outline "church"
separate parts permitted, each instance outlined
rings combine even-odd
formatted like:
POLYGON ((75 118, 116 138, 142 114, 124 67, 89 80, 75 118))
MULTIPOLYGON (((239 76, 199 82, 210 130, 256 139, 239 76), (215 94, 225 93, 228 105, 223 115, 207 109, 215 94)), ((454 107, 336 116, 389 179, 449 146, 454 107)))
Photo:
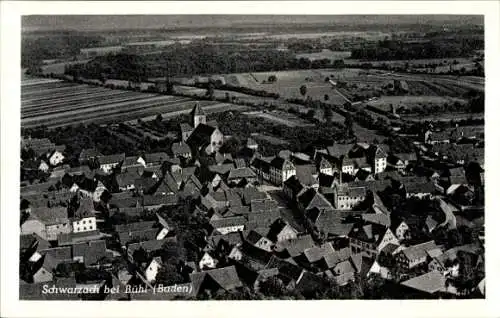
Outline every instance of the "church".
POLYGON ((190 146, 192 150, 198 153, 212 154, 218 151, 222 145, 224 140, 223 135, 217 127, 217 122, 213 121, 207 122, 206 115, 203 109, 199 103, 196 103, 190 114, 191 118, 191 125, 185 123, 181 124, 181 130, 182 140, 186 142, 190 146))

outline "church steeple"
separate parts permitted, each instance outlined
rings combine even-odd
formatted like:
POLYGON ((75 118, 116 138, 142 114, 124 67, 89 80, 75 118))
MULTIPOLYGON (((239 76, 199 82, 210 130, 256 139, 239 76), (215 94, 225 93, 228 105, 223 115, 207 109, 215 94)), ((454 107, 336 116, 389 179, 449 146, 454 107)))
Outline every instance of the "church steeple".
POLYGON ((192 111, 191 110, 192 124, 195 129, 200 123, 206 124, 206 115, 203 110, 199 103, 196 103, 192 111))

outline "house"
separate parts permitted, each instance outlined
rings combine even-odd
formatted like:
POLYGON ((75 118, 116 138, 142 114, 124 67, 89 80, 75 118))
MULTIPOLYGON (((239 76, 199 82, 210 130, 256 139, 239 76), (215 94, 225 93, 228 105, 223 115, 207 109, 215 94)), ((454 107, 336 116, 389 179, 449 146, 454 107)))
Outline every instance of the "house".
POLYGON ((329 210, 333 210, 333 207, 329 201, 324 197, 324 195, 318 192, 312 188, 309 188, 298 195, 297 202, 298 208, 306 214, 311 210, 316 209, 319 211, 329 210))
POLYGON ((406 169, 410 163, 416 162, 417 158, 415 153, 398 153, 394 154, 390 154, 387 158, 387 167, 391 167, 401 173, 405 173, 406 169))
POLYGON ((203 123, 199 123, 194 130, 190 135, 186 142, 191 148, 194 151, 201 154, 211 154, 217 152, 222 145, 224 140, 224 137, 221 131, 216 127, 210 126, 203 123))
POLYGON ((171 147, 172 155, 173 153, 174 157, 181 157, 187 159, 191 158, 191 150, 189 146, 189 145, 182 141, 181 142, 173 143, 171 147))
POLYGON ((210 224, 215 231, 223 235, 233 232, 243 231, 244 228, 247 221, 245 217, 241 216, 237 216, 233 217, 229 217, 220 219, 216 219, 210 220, 210 224))
POLYGON ((199 295, 203 293, 207 293, 213 295, 220 290, 226 291, 230 291, 243 286, 241 281, 236 270, 235 266, 229 266, 227 267, 214 269, 206 271, 198 272, 191 273, 189 276, 191 281, 194 295, 199 295))
POLYGON ((79 157, 79 161, 80 165, 82 165, 86 164, 90 161, 95 160, 99 157, 103 156, 102 155, 97 149, 93 148, 89 149, 83 149, 80 154, 79 157))
POLYGON ((436 188, 434 183, 432 181, 428 181, 423 183, 417 182, 406 182, 405 181, 404 186, 406 193, 406 197, 409 198, 413 197, 417 197, 421 199, 426 197, 430 197, 436 192, 436 188))
POLYGON ((155 153, 148 153, 143 155, 138 158, 138 162, 142 164, 145 167, 160 166, 170 157, 164 152, 159 152, 155 153))
POLYGON ((278 219, 271 225, 267 236, 272 242, 277 243, 285 241, 290 240, 296 239, 298 235, 298 231, 289 224, 281 219, 278 219))
POLYGON ((468 253, 475 255, 480 255, 484 252, 483 248, 479 245, 473 244, 468 244, 466 245, 458 246, 447 250, 442 253, 429 262, 428 267, 428 271, 437 271, 446 276, 457 277, 459 274, 459 255, 461 252, 468 253))
POLYGON ((93 265, 97 263, 109 255, 106 249, 106 241, 102 240, 98 240, 96 241, 82 242, 73 244, 72 248, 72 252, 73 260, 78 262, 83 263, 87 266, 93 265))
POLYGON ((182 140, 182 142, 186 142, 193 131, 194 130, 192 126, 187 123, 181 123, 180 125, 180 129, 182 140))
POLYGON ((80 205, 75 213, 73 218, 71 219, 72 223, 72 229, 73 233, 77 233, 93 231, 97 229, 97 224, 94 207, 92 199, 88 198, 80 198, 80 205))
POLYGON ((258 149, 258 143, 252 138, 250 137, 247 139, 246 146, 249 149, 251 149, 255 151, 258 149))
POLYGON ((284 159, 280 157, 276 157, 270 161, 269 170, 270 177, 269 179, 271 183, 278 185, 282 185, 285 180, 289 179, 292 175, 296 175, 296 168, 294 164, 290 160, 284 159))
POLYGON ((53 273, 59 262, 54 258, 50 255, 44 255, 34 266, 32 277, 34 283, 40 283, 52 281, 54 275, 53 273))
POLYGON ((153 257, 147 266, 144 271, 144 277, 146 278, 147 282, 151 283, 155 281, 159 270, 160 270, 163 265, 163 263, 161 259, 161 257, 153 257))
POLYGON ((42 171, 43 172, 48 172, 49 168, 49 166, 45 161, 41 160, 39 165, 38 166, 38 170, 42 171))
POLYGON ((257 229, 254 229, 250 230, 246 236, 245 240, 252 245, 265 251, 270 252, 272 251, 273 242, 268 238, 266 237, 267 233, 267 228, 261 229, 255 228, 257 229))
POLYGON ((190 113, 191 118, 193 127, 196 129, 197 128, 199 124, 207 124, 206 117, 206 115, 203 109, 199 103, 200 102, 197 102, 190 113))
POLYGON ((67 208, 63 207, 55 207, 51 208, 43 207, 31 209, 30 215, 26 221, 21 226, 21 234, 30 234, 34 233, 48 241, 57 240, 57 235, 61 233, 71 233, 71 227, 67 212, 67 208))
POLYGON ((198 264, 200 269, 203 270, 212 269, 216 268, 218 261, 216 257, 211 253, 209 252, 205 252, 201 258, 198 264))
POLYGON ((241 182, 245 180, 247 184, 252 184, 257 181, 257 176, 249 167, 245 167, 243 168, 231 169, 228 175, 226 180, 227 180, 228 185, 237 185, 241 183, 241 182))
POLYGON ((60 164, 64 161, 65 157, 64 157, 63 153, 57 150, 53 150, 52 152, 47 155, 47 157, 51 166, 56 166, 60 164))
POLYGON ((315 246, 315 244, 310 234, 306 234, 308 235, 298 236, 297 238, 279 242, 279 244, 276 244, 276 251, 281 252, 286 252, 287 255, 291 257, 296 257, 302 254, 306 249, 311 248, 315 246))
POLYGON ((359 253, 363 252, 371 257, 376 257, 384 247, 389 244, 394 244, 399 245, 399 242, 390 229, 384 226, 375 224, 357 224, 352 229, 348 236, 349 238, 349 245, 353 253, 359 253))
POLYGON ((436 245, 434 241, 427 242, 411 246, 404 249, 396 255, 396 260, 400 267, 404 269, 411 269, 415 267, 423 265, 427 263, 429 252, 434 253, 434 251, 440 252, 440 248, 436 245))
POLYGON ((372 145, 368 148, 367 153, 367 157, 372 163, 372 171, 376 174, 383 172, 386 169, 387 165, 387 154, 380 145, 372 145))
POLYGON ((397 238, 397 239, 401 241, 407 238, 409 238, 408 237, 410 233, 410 228, 406 222, 402 221, 395 227, 395 228, 393 231, 397 238))
POLYGON ((130 172, 134 172, 140 175, 143 171, 144 166, 139 161, 140 157, 136 156, 126 156, 124 160, 121 165, 121 169, 122 173, 130 171, 130 172))
POLYGON ((446 131, 438 132, 434 132, 430 130, 429 130, 424 133, 424 143, 427 144, 433 145, 440 144, 449 144, 450 142, 450 138, 449 133, 445 132, 446 131))
POLYGON ((118 166, 124 161, 125 157, 125 153, 120 153, 122 154, 117 154, 105 156, 101 156, 97 157, 99 164, 100 169, 101 169, 106 173, 110 173, 114 168, 118 166))
POLYGON ((438 271, 431 271, 422 275, 414 277, 408 280, 401 282, 401 285, 418 292, 424 295, 434 295, 442 292, 446 292, 447 288, 446 278, 438 271))
POLYGON ((292 175, 291 177, 286 180, 283 184, 283 191, 286 196, 289 200, 295 201, 297 199, 297 195, 304 189, 304 186, 303 186, 295 175, 292 175))
POLYGON ((364 201, 366 197, 366 187, 351 187, 347 185, 340 185, 334 187, 335 191, 334 192, 334 201, 336 209, 345 210, 349 210, 356 206, 360 203, 364 201))

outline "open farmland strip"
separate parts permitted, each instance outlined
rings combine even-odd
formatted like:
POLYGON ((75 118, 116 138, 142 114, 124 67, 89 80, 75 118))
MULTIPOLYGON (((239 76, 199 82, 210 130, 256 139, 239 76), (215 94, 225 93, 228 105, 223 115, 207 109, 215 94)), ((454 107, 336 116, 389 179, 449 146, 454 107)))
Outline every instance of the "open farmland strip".
POLYGON ((55 109, 62 109, 69 108, 72 106, 76 107, 78 106, 91 104, 93 102, 99 102, 103 104, 108 104, 111 102, 115 102, 129 99, 130 100, 134 100, 143 98, 147 98, 157 96, 153 94, 142 94, 121 92, 116 94, 99 96, 90 95, 83 99, 79 98, 80 99, 74 100, 70 99, 62 101, 57 100, 37 107, 33 106, 26 108, 22 107, 22 111, 27 113, 34 112, 46 109, 50 110, 55 109))
POLYGON ((21 85, 22 88, 26 88, 30 86, 44 84, 57 83, 62 82, 62 80, 56 79, 36 78, 32 78, 34 79, 30 79, 22 80, 21 85))
POLYGON ((144 103, 141 102, 123 103, 108 105, 105 110, 100 107, 82 110, 77 113, 69 113, 45 116, 41 116, 37 118, 32 118, 22 121, 22 126, 26 128, 37 126, 44 124, 50 127, 55 127, 87 122, 111 122, 118 118, 124 121, 131 117, 138 117, 145 113, 150 115, 158 113, 162 111, 174 111, 180 109, 190 109, 193 105, 190 99, 181 99, 174 101, 159 101, 155 100, 144 103))
POLYGON ((28 98, 21 98, 22 103, 26 104, 29 103, 39 103, 56 99, 61 98, 69 98, 83 95, 88 94, 95 92, 103 91, 106 89, 99 87, 73 87, 68 90, 63 92, 55 92, 48 91, 44 93, 37 96, 32 96, 28 98))
POLYGON ((104 100, 118 96, 132 96, 137 95, 137 93, 116 91, 112 92, 108 91, 96 91, 95 93, 83 94, 76 96, 70 96, 63 98, 58 98, 43 100, 45 101, 27 103, 21 102, 21 109, 25 109, 27 110, 33 108, 40 109, 46 106, 56 106, 60 104, 70 105, 74 105, 86 100, 98 98, 102 98, 104 100))
POLYGON ((61 111, 50 114, 44 113, 46 114, 33 118, 26 119, 27 121, 34 120, 54 119, 60 117, 64 118, 65 117, 84 116, 89 113, 100 114, 104 115, 109 113, 110 114, 118 110, 123 112, 140 108, 153 107, 161 105, 169 105, 187 101, 187 98, 182 98, 173 101, 163 96, 151 98, 132 101, 128 100, 120 102, 114 102, 109 104, 103 105, 99 103, 95 103, 90 107, 85 106, 79 109, 71 109, 61 112, 61 111))
POLYGON ((69 112, 74 112, 80 110, 84 110, 90 108, 94 108, 98 107, 104 109, 109 106, 119 103, 129 103, 147 101, 152 99, 154 97, 146 97, 138 95, 139 96, 124 96, 126 97, 119 96, 116 98, 110 100, 104 101, 101 99, 90 99, 86 101, 83 101, 76 105, 65 105, 55 108, 51 106, 48 106, 41 109, 36 108, 30 111, 26 112, 22 112, 22 118, 26 118, 38 116, 42 115, 57 114, 61 114, 69 112))
POLYGON ((45 95, 52 94, 65 91, 69 91, 84 87, 92 87, 88 85, 81 85, 70 83, 55 83, 59 85, 55 87, 52 85, 45 87, 37 87, 37 89, 28 91, 21 92, 21 97, 24 98, 33 98, 41 95, 45 95))
POLYGON ((59 82, 54 82, 44 83, 46 82, 35 83, 31 85, 25 86, 22 83, 21 89, 21 93, 34 93, 42 91, 49 89, 55 89, 69 87, 75 87, 80 85, 80 84, 58 81, 59 82))

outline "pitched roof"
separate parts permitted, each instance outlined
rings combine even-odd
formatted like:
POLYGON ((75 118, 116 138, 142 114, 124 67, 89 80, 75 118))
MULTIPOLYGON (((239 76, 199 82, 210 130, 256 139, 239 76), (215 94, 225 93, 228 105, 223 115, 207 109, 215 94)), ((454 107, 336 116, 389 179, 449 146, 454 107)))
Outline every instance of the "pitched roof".
POLYGON ((66 223, 69 221, 68 218, 67 207, 54 207, 50 208, 44 207, 40 207, 38 208, 32 208, 31 212, 31 216, 39 220, 47 225, 51 225, 55 224, 66 223))
POLYGON ((156 223, 155 221, 143 221, 139 222, 134 222, 132 223, 115 225, 115 231, 117 232, 121 232, 138 231, 148 229, 153 227, 156 223))
POLYGON ((315 246, 304 250, 304 254, 307 259, 310 263, 313 263, 318 261, 326 255, 327 255, 334 252, 333 246, 329 243, 326 243, 319 247, 315 246))
POLYGON ((193 285, 193 290, 194 294, 198 294, 203 283, 208 276, 219 285, 222 289, 227 290, 232 290, 239 287, 243 285, 237 273, 236 269, 234 265, 226 267, 214 269, 201 272, 197 272, 190 274, 190 278, 193 285))
POLYGON ((217 128, 201 123, 194 129, 194 130, 190 135, 187 141, 188 144, 196 147, 202 147, 209 144, 210 142, 210 138, 214 132, 218 129, 217 128))
POLYGON ((412 260, 419 259, 427 256, 427 251, 436 249, 438 248, 434 241, 430 241, 428 242, 427 242, 411 246, 401 251, 406 257, 407 259, 412 260))
POLYGON ((436 190, 434 183, 431 181, 427 181, 429 182, 422 183, 418 183, 410 182, 404 183, 404 187, 405 187, 407 193, 434 193, 436 190))
POLYGON ((363 213, 361 216, 364 221, 369 223, 382 225, 386 227, 389 227, 391 223, 389 215, 385 214, 371 213, 363 213))
POLYGON ((333 267, 337 264, 343 261, 348 260, 351 255, 351 251, 349 247, 346 247, 339 250, 328 253, 322 256, 328 268, 332 268, 333 267))
POLYGON ((190 153, 191 151, 189 145, 184 142, 178 142, 172 144, 171 149, 173 154, 176 155, 187 153, 190 153))
POLYGON ((86 159, 97 157, 102 156, 102 155, 97 149, 93 148, 89 149, 83 149, 80 154, 79 156, 79 160, 88 160, 86 159))
POLYGON ((73 244, 72 249, 73 253, 73 257, 78 256, 83 256, 85 264, 87 265, 96 263, 100 259, 106 256, 106 241, 102 240, 96 241, 84 242, 73 244))
POLYGON ((236 216, 234 217, 229 217, 215 220, 211 220, 210 223, 214 229, 225 228, 223 227, 239 226, 244 225, 246 222, 246 218, 242 216, 236 216))
POLYGON ((231 169, 227 178, 229 180, 243 178, 256 178, 256 174, 253 171, 253 170, 247 167, 242 168, 232 169, 231 169))
POLYGON ((307 249, 315 246, 315 244, 311 236, 308 234, 309 235, 300 236, 295 239, 290 240, 282 242, 278 244, 282 249, 286 249, 290 256, 295 257, 301 254, 307 249))
POLYGON ((446 279, 440 272, 436 271, 432 271, 427 273, 410 279, 401 283, 402 285, 424 292, 431 294, 435 293, 442 290, 446 288, 446 279))
POLYGON ((251 211, 252 213, 256 213, 274 210, 278 208, 278 205, 276 201, 269 199, 265 200, 252 200, 250 205, 251 207, 251 211))
POLYGON ((327 147, 327 151, 330 156, 337 157, 337 158, 343 155, 347 155, 352 148, 353 148, 354 144, 334 144, 334 145, 327 147))
POLYGON ((311 186, 318 183, 317 179, 312 176, 317 173, 316 168, 314 165, 310 164, 311 165, 297 165, 296 168, 296 174, 297 178, 300 182, 302 184, 306 186, 311 186))
POLYGON ((100 165, 111 164, 119 163, 125 160, 125 153, 120 153, 122 154, 116 154, 104 156, 99 156, 98 159, 100 165))
POLYGON ((193 108, 190 113, 191 116, 205 115, 205 113, 199 102, 196 102, 193 108))

